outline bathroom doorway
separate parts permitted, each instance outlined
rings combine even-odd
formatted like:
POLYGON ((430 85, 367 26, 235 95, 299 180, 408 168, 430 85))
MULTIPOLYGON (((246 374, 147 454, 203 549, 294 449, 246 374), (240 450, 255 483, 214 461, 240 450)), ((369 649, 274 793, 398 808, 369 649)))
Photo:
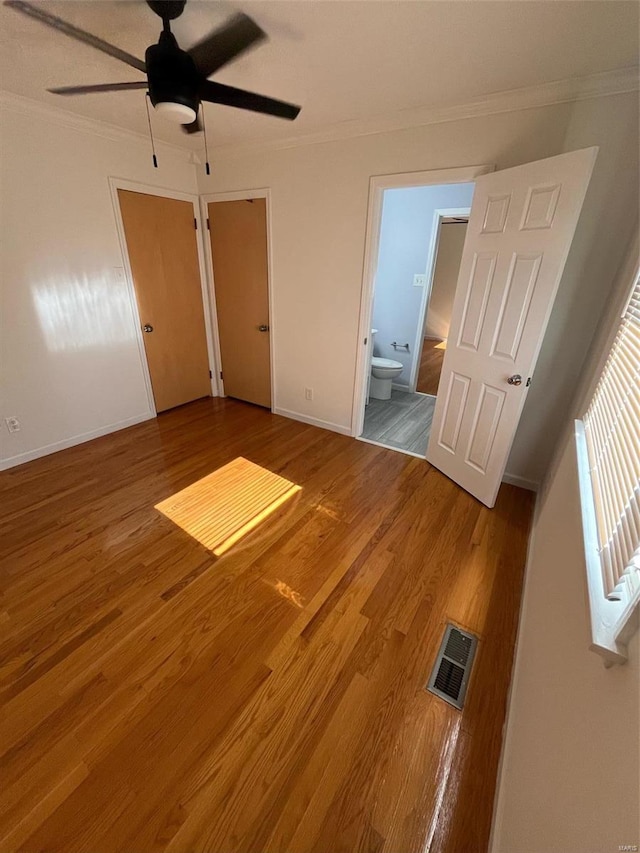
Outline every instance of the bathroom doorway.
POLYGON ((354 434, 362 440, 425 458, 435 405, 469 212, 475 184, 472 178, 491 170, 486 167, 476 167, 371 180, 392 183, 379 187, 377 223, 370 221, 377 211, 370 211, 369 254, 370 295, 366 361, 361 365, 364 376, 361 415, 354 434))

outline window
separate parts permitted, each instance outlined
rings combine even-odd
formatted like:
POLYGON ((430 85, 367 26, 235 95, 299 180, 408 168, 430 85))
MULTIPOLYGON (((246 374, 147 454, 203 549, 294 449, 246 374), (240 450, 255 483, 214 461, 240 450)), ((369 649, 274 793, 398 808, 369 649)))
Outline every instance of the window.
POLYGON ((606 591, 609 599, 620 599, 623 583, 639 584, 640 507, 640 279, 637 278, 615 340, 593 398, 584 418, 585 431, 598 529, 599 546, 606 591))
POLYGON ((640 595, 640 277, 637 273, 612 346, 582 423, 577 423, 579 469, 585 537, 594 647, 612 662, 625 658, 624 645, 632 630, 640 595))

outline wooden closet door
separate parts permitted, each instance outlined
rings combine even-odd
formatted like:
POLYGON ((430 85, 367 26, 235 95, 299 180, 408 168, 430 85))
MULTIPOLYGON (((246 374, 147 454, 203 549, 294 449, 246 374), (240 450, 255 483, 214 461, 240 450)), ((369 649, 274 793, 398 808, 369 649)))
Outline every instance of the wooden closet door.
POLYGON ((266 202, 263 197, 250 200, 213 202, 208 205, 208 211, 224 388, 225 394, 269 408, 271 404, 270 351, 266 202))
POLYGON ((211 387, 193 206, 191 202, 123 190, 117 190, 140 318, 156 408, 160 412, 211 394, 211 387))

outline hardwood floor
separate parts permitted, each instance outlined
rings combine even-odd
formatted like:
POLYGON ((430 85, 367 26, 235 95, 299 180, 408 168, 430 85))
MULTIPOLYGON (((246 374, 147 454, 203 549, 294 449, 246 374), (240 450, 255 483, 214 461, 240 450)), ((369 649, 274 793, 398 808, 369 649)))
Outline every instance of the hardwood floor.
POLYGON ((419 392, 432 395, 437 395, 439 381, 441 373, 444 356, 444 349, 437 348, 441 342, 429 339, 424 339, 416 389, 419 392))
MULTIPOLYGON (((494 511, 487 510, 424 461, 279 417, 256 407, 228 400, 205 400, 171 411, 154 420, 0 474, 3 599, 0 614, 2 637, 2 851, 226 853, 418 853, 478 853, 487 849, 532 504, 531 493, 503 485, 494 511), (155 506, 240 456, 301 488, 219 557, 185 532, 155 506), (480 643, 463 713, 424 690, 447 620, 479 633, 480 643)), ((242 463, 243 478, 255 469, 242 463)))

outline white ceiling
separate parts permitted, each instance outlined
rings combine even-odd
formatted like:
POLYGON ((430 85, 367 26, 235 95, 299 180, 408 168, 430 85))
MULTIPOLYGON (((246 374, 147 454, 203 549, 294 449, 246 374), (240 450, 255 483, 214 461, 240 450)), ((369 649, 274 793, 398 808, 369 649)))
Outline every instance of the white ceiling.
MULTIPOLYGON (((307 134, 342 121, 373 118, 421 106, 449 106, 497 92, 634 65, 638 63, 638 2, 623 0, 421 0, 410 2, 315 0, 240 2, 190 0, 182 17, 172 25, 181 47, 187 48, 239 9, 254 17, 271 39, 220 71, 213 79, 304 105, 295 123, 207 104, 206 115, 209 145, 307 134)), ((141 79, 141 73, 3 6, 0 10, 0 84, 2 89, 142 133, 147 133, 143 91, 63 97, 47 94, 46 87, 141 79)), ((37 4, 143 59, 146 46, 156 41, 162 24, 142 0, 51 0, 37 4)), ((159 138, 200 148, 202 144, 156 117, 153 130, 159 138)))

